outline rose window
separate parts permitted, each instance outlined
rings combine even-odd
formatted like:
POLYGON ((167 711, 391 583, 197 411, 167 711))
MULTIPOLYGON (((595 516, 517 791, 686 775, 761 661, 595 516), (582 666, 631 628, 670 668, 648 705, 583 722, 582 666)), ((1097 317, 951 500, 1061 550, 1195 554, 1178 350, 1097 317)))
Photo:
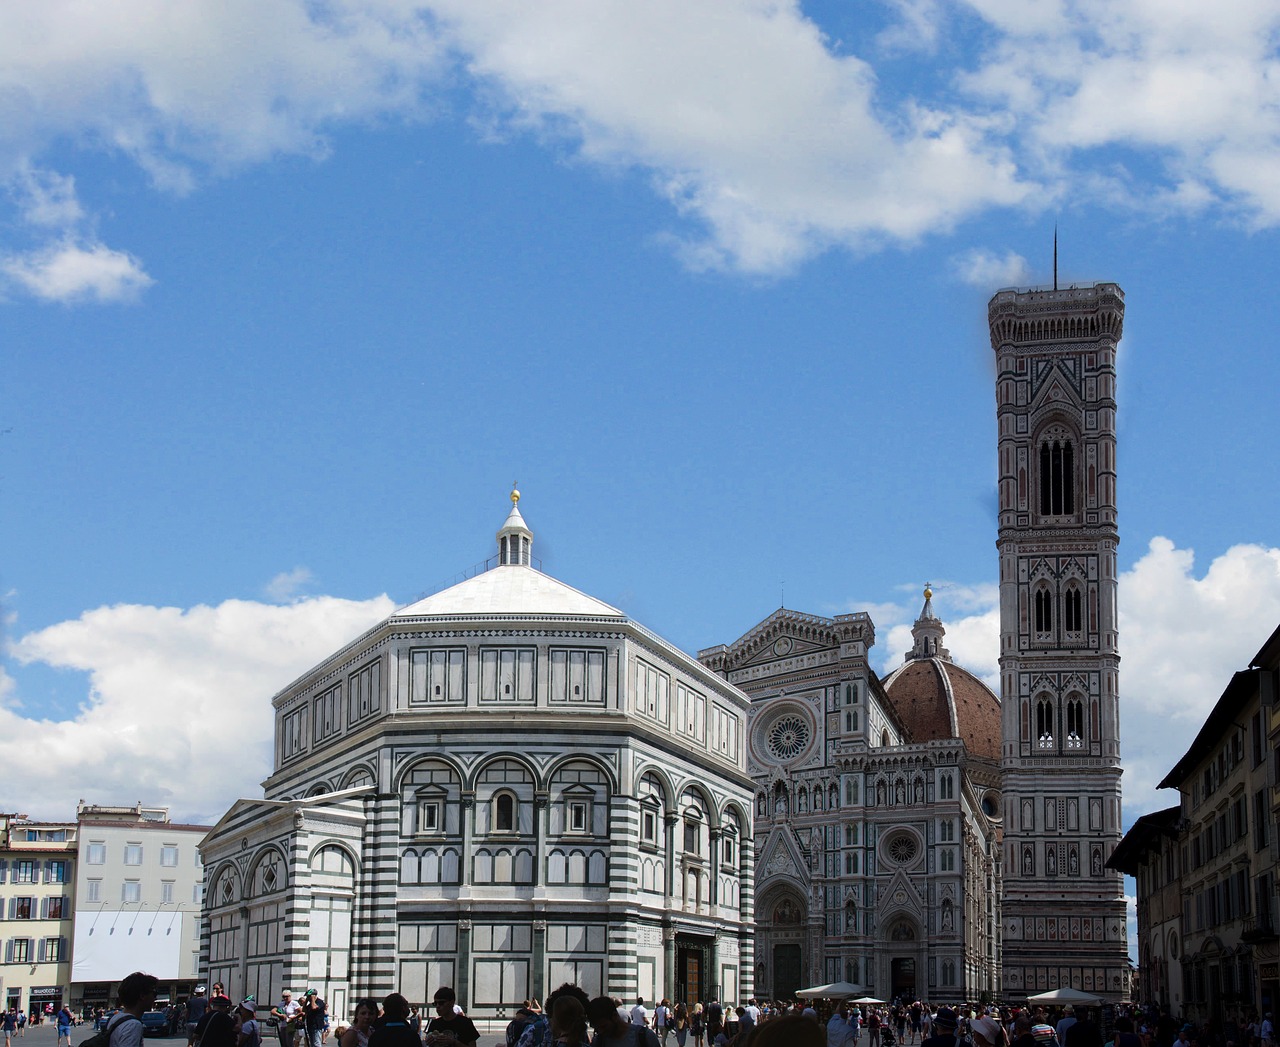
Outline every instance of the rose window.
POLYGON ((767 742, 770 753, 777 759, 786 760, 796 757, 807 747, 810 737, 810 730, 807 721, 799 715, 790 714, 781 717, 768 729, 767 742))
POLYGON ((885 849, 890 859, 897 864, 906 864, 914 860, 918 853, 918 847, 915 838, 908 834, 900 834, 891 838, 887 843, 885 849))

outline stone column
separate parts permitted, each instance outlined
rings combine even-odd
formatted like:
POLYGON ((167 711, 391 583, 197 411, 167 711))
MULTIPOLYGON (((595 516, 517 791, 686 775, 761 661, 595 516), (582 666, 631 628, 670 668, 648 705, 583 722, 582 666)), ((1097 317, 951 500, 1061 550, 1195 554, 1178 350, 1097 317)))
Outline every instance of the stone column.
POLYGON ((532 885, 536 887, 546 883, 546 860, 547 840, 549 832, 549 811, 550 795, 545 792, 539 792, 535 795, 534 806, 535 861, 532 885))
POLYGON ((663 925, 664 955, 664 968, 660 984, 663 988, 655 989, 655 994, 658 1000, 664 997, 670 997, 675 990, 676 956, 676 928, 668 922, 663 925))
POLYGON ((531 994, 540 1001, 545 1000, 546 939, 547 921, 543 920, 535 920, 533 924, 531 994))
POLYGON ((473 867, 472 863, 475 809, 475 791, 466 791, 461 794, 461 827, 462 841, 460 859, 460 885, 469 887, 473 882, 473 867))
POLYGON ((668 911, 673 907, 675 877, 676 873, 675 852, 675 840, 679 817, 676 813, 668 812, 664 816, 665 900, 665 907, 668 911))
POLYGON ((455 989, 458 1001, 464 1008, 469 1010, 471 1005, 470 994, 470 965, 472 922, 468 917, 458 920, 456 984, 455 989))

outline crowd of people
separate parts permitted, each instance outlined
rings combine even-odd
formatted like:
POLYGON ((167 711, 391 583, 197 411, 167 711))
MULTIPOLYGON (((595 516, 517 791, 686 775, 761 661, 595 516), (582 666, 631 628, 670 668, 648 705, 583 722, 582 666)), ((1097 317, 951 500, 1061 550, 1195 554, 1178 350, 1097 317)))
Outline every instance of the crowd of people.
MULTIPOLYGON (((1182 1023, 1160 1009, 1123 1006, 1110 1013, 1104 1030, 1098 1013, 1073 1009, 955 1006, 932 1007, 924 1001, 898 1001, 891 1005, 836 1001, 748 1001, 734 1006, 712 1000, 705 1003, 637 998, 632 1005, 610 996, 591 997, 576 984, 564 984, 545 1001, 525 1000, 507 1025, 497 1047, 999 1047, 1277 1047, 1270 1014, 1233 1017, 1216 1023, 1182 1023)), ((441 987, 434 993, 431 1016, 425 1017, 401 993, 357 1000, 350 1014, 332 1023, 326 1003, 313 988, 305 990, 297 1001, 287 989, 270 1009, 268 1022, 258 1020, 259 1004, 251 995, 235 1006, 217 982, 209 996, 202 985, 175 1015, 179 1028, 185 1026, 189 1047, 262 1047, 266 1034, 279 1038, 280 1047, 327 1047, 331 1032, 338 1047, 476 1047, 482 1034, 460 1006, 453 988, 441 987)), ((106 1023, 105 1037, 86 1047, 142 1047, 142 1015, 154 1008, 158 981, 139 971, 125 978, 119 986, 120 1008, 106 1023)), ((15 1012, 5 1015, 6 1047, 12 1035, 21 1035, 15 1012)), ((65 1032, 59 1011, 60 1045, 65 1032)))

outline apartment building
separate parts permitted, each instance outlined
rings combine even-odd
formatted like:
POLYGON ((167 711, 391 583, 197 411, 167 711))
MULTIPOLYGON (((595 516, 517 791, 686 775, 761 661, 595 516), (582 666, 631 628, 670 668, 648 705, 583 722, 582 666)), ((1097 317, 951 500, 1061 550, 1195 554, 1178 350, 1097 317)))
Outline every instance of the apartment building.
POLYGON ((31 1014, 56 1012, 69 997, 74 875, 77 858, 77 826, 73 823, 35 821, 17 813, 0 815, 0 937, 3 942, 3 965, 0 969, 0 998, 7 1009, 18 1007, 31 1014))
POLYGON ((159 1001, 185 999, 198 978, 203 871, 198 845, 210 827, 172 822, 167 807, 93 805, 82 802, 77 807, 78 846, 71 979, 73 1006, 106 1006, 114 1002, 115 985, 130 972, 143 969, 161 979, 159 1001))

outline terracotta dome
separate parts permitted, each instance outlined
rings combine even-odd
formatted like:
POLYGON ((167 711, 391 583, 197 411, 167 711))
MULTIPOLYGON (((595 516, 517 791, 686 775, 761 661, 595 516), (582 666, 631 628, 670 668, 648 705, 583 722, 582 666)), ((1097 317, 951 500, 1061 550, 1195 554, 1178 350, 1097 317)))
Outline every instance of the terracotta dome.
POLYGON ((997 761, 1000 755, 1001 713, 999 700, 988 686, 966 669, 940 657, 911 659, 883 680, 888 698, 913 742, 960 737, 971 755, 997 761))
POLYGON ((926 587, 924 607, 913 628, 914 645, 904 664, 885 678, 883 684, 889 700, 913 743, 960 737, 971 755, 995 761, 1000 759, 1001 713, 999 700, 993 691, 975 675, 951 661, 949 652, 942 645, 945 629, 932 610, 932 591, 926 587))

